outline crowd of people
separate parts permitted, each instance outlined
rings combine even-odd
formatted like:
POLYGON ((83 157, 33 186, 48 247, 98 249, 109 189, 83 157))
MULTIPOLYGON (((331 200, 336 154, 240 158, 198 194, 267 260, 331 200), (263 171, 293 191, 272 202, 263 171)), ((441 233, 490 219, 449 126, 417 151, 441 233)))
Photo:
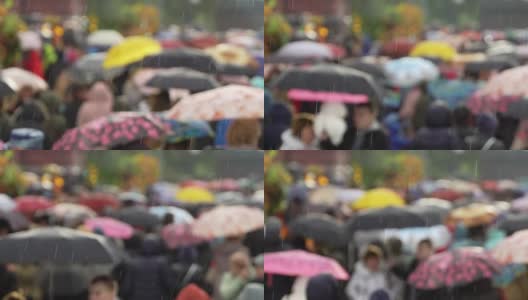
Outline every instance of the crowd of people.
POLYGON ((20 60, 16 62, 3 62, 1 79, 2 114, 0 118, 0 138, 5 148, 22 149, 88 150, 94 149, 171 149, 236 148, 258 149, 261 145, 261 121, 263 117, 263 60, 262 37, 256 31, 235 29, 217 33, 190 28, 169 27, 153 36, 137 36, 125 37, 115 30, 99 30, 91 33, 66 27, 46 35, 40 31, 40 24, 29 26, 30 30, 17 32, 20 49, 20 60), (120 134, 108 133, 126 121, 146 118, 148 122, 134 122, 138 130, 128 123, 121 126, 120 134), (90 141, 87 132, 97 132, 98 139, 90 141), (85 143, 70 140, 74 135, 81 139, 88 139, 85 143))
POLYGON ((525 251, 523 239, 528 234, 527 227, 525 189, 518 183, 507 180, 478 182, 456 180, 423 181, 407 190, 384 188, 368 190, 353 189, 338 185, 307 187, 303 180, 289 187, 283 205, 276 205, 267 217, 264 255, 266 280, 265 299, 301 299, 312 300, 335 299, 363 300, 428 299, 524 299, 528 295, 526 266, 527 260, 521 257, 525 251))
POLYGON ((390 149, 443 150, 464 149, 479 150, 524 149, 526 145, 526 128, 524 110, 526 91, 522 83, 526 73, 526 41, 522 30, 512 31, 461 30, 450 27, 429 27, 418 37, 386 37, 382 40, 375 40, 366 33, 354 34, 353 43, 336 29, 327 36, 311 36, 303 30, 303 25, 293 23, 294 33, 288 43, 268 54, 265 68, 266 98, 265 149, 377 150, 390 149))
POLYGON ((27 191, 15 198, 3 194, 0 199, 0 299, 8 300, 69 299, 75 300, 158 299, 198 300, 217 299, 230 300, 263 299, 263 263, 262 248, 264 220, 262 211, 263 199, 258 183, 248 185, 246 180, 222 179, 211 181, 188 181, 177 184, 162 182, 154 184, 144 193, 128 183, 121 186, 89 188, 81 181, 68 179, 60 192, 33 183, 27 191))

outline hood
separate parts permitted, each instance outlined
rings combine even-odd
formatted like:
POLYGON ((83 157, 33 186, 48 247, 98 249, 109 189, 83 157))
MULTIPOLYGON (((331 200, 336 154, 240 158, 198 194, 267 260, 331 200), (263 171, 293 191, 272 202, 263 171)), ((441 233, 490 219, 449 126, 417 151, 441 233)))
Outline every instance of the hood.
POLYGON ((339 289, 338 284, 336 280, 333 276, 326 274, 322 274, 311 278, 308 282, 306 292, 306 296, 307 300, 332 299, 339 299, 339 289))
POLYGON ((147 257, 160 255, 162 252, 162 243, 159 238, 158 238, 154 236, 147 236, 143 241, 141 251, 142 255, 147 256, 147 257))
POLYGON ((496 117, 492 114, 490 113, 486 113, 478 116, 477 121, 477 126, 479 133, 480 133, 486 136, 494 136, 498 126, 498 121, 496 117))
POLYGON ((105 84, 101 82, 96 82, 89 91, 87 95, 87 102, 95 102, 103 104, 113 103, 114 102, 114 98, 112 93, 109 87, 105 84))
POLYGON ((426 113, 426 118, 425 123, 428 128, 444 128, 451 127, 452 123, 452 115, 450 110, 447 106, 440 102, 435 102, 429 107, 426 113))
POLYGON ((269 110, 269 111, 266 116, 269 116, 269 120, 273 123, 277 124, 284 124, 288 126, 291 124, 292 120, 292 114, 289 108, 285 105, 281 103, 274 103, 269 110))

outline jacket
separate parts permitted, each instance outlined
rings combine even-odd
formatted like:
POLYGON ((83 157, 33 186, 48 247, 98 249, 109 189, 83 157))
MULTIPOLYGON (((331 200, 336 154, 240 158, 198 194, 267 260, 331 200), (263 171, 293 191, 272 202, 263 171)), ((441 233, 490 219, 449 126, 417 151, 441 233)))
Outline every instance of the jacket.
POLYGON ((264 150, 275 150, 280 148, 282 143, 281 137, 283 133, 289 129, 291 124, 292 118, 292 113, 286 105, 279 103, 274 103, 271 107, 265 118, 265 124, 263 132, 264 146, 264 150))
POLYGON ((279 150, 318 150, 317 146, 318 142, 314 141, 311 145, 305 145, 300 139, 293 135, 292 130, 288 128, 281 136, 282 141, 282 145, 279 150))
POLYGON ((346 293, 350 299, 357 300, 369 300, 371 295, 378 290, 389 290, 386 273, 380 271, 378 272, 370 272, 364 265, 362 261, 356 263, 355 272, 352 277, 346 288, 346 293))
POLYGON ((449 108, 441 104, 432 104, 428 110, 426 116, 425 127, 418 130, 416 137, 411 143, 412 144, 408 147, 413 150, 454 150, 462 148, 462 143, 458 138, 455 130, 451 127, 452 123, 452 117, 449 108))

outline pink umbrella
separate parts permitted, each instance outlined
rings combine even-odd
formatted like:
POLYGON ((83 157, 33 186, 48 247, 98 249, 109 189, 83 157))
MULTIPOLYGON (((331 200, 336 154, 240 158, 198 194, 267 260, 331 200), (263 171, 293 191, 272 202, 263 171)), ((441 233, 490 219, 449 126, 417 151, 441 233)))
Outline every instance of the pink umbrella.
POLYGON ((364 95, 358 95, 345 93, 333 92, 321 92, 313 91, 298 89, 293 89, 288 92, 288 98, 292 100, 298 101, 309 102, 332 102, 354 104, 364 104, 369 102, 368 96, 364 95))
POLYGON ((520 212, 528 212, 528 197, 525 196, 517 199, 512 202, 511 205, 512 210, 520 212))
POLYGON ((349 280, 349 275, 342 266, 333 259, 326 257, 299 250, 293 250, 266 254, 264 256, 264 272, 270 274, 276 274, 290 276, 294 276, 311 277, 319 274, 326 273, 330 274, 340 280, 349 280))
POLYGON ((134 231, 133 227, 127 224, 117 220, 111 218, 103 217, 97 217, 99 218, 94 218, 86 220, 84 224, 85 227, 92 232, 98 229, 102 230, 105 236, 120 239, 128 239, 133 235, 134 231))
POLYGON ((179 247, 183 247, 195 245, 201 243, 205 241, 204 239, 194 235, 189 224, 174 224, 166 226, 162 229, 161 235, 166 244, 169 249, 175 249, 179 247))
POLYGON ((220 237, 239 236, 244 234, 264 227, 264 212, 259 209, 242 206, 219 206, 211 210, 200 215, 192 225, 192 232, 196 235, 208 239, 212 239, 220 237))
POLYGON ((495 259, 504 264, 511 264, 513 263, 524 264, 528 263, 528 230, 522 230, 518 231, 511 236, 507 238, 502 241, 493 249, 492 254, 495 259))

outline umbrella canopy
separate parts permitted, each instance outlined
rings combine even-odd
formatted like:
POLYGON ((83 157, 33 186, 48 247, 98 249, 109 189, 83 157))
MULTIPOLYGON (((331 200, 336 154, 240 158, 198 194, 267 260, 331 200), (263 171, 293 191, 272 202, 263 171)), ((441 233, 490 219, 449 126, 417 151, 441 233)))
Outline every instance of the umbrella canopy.
POLYGON ((53 150, 86 150, 109 149, 121 145, 125 145, 137 141, 150 138, 153 139, 160 139, 170 131, 162 121, 157 117, 151 114, 131 112, 120 112, 90 122, 85 125, 67 131, 62 138, 53 145, 53 150))
POLYGON ((199 71, 205 73, 216 73, 217 69, 216 63, 213 57, 207 53, 203 51, 195 49, 183 48, 175 50, 145 57, 141 63, 142 68, 171 68, 182 67, 199 71))
POLYGON ((0 220, 4 220, 8 223, 11 230, 17 232, 15 231, 20 231, 28 229, 31 225, 28 219, 22 214, 16 211, 11 211, 9 212, 0 210, 0 220))
POLYGON ((113 195, 107 194, 98 193, 83 196, 79 199, 78 204, 83 205, 90 208, 99 214, 104 212, 107 209, 116 209, 120 207, 120 202, 113 195))
POLYGON ((219 44, 215 46, 207 49, 206 48, 205 52, 213 57, 218 64, 226 65, 243 66, 247 66, 253 62, 253 58, 249 52, 245 48, 234 45, 228 44, 219 44))
POLYGON ((147 86, 164 90, 175 89, 183 89, 188 90, 193 93, 200 92, 217 88, 221 85, 212 77, 204 73, 184 68, 173 68, 156 73, 147 83, 147 86))
POLYGON ((526 229, 528 229, 528 216, 524 214, 507 214, 500 222, 499 220, 498 228, 508 233, 515 232, 526 229))
POLYGON ((192 227, 188 224, 174 224, 166 226, 162 229, 161 235, 165 243, 169 249, 175 249, 181 247, 186 247, 191 246, 205 242, 203 238, 197 236, 192 233, 192 227))
POLYGON ((382 81, 380 82, 386 81, 386 75, 384 72, 383 68, 379 65, 358 60, 354 59, 355 60, 345 60, 343 63, 345 66, 361 71, 370 75, 378 82, 382 81))
POLYGON ((76 225, 86 219, 96 217, 97 214, 94 211, 87 207, 82 205, 70 203, 60 203, 49 209, 50 214, 56 218, 64 222, 66 226, 76 225))
POLYGON ((407 57, 391 61, 384 65, 384 69, 388 79, 389 83, 395 86, 405 88, 414 86, 422 82, 432 81, 438 78, 439 74, 438 67, 428 60, 421 58, 407 57))
POLYGON ((331 48, 324 44, 319 43, 314 41, 296 41, 287 44, 280 48, 274 56, 275 60, 281 60, 285 61, 292 60, 329 60, 334 58, 331 48))
POLYGON ((41 263, 68 264, 111 264, 117 262, 119 257, 116 249, 103 237, 93 234, 60 227, 48 227, 46 228, 39 228, 12 234, 0 240, 0 248, 4 250, 0 252, 0 263, 7 263, 24 264, 41 263))
POLYGON ((339 203, 338 198, 340 190, 336 187, 322 187, 314 190, 310 193, 309 198, 309 203, 313 205, 332 206, 337 206, 339 203))
POLYGON ((262 210, 243 206, 219 206, 200 215, 192 225, 192 233, 203 238, 210 239, 234 236, 240 236, 244 234, 264 227, 264 214, 262 210))
POLYGON ((161 45, 157 41, 147 37, 141 36, 134 36, 126 39, 121 43, 111 48, 108 53, 103 65, 104 69, 109 69, 119 67, 123 67, 140 61, 146 56, 160 53, 162 49, 161 45))
POLYGON ((510 42, 506 41, 498 41, 489 45, 488 50, 487 48, 486 54, 489 56, 504 56, 515 55, 516 51, 516 46, 510 42))
POLYGON ((471 81, 457 80, 437 80, 430 83, 428 87, 430 93, 435 99, 439 99, 445 102, 450 108, 454 108, 458 106, 468 100, 474 93, 478 88, 477 84, 471 81))
POLYGON ((501 269, 501 265, 490 255, 485 252, 482 248, 462 248, 455 250, 441 253, 433 255, 420 265, 410 276, 408 281, 413 287, 423 290, 432 290, 445 287, 449 288, 466 285, 480 279, 488 279, 499 273, 501 269))
POLYGON ((408 56, 413 48, 414 48, 415 44, 413 41, 406 39, 396 39, 398 40, 393 40, 383 45, 381 51, 381 55, 387 56, 393 58, 400 58, 408 56))
POLYGON ((525 229, 517 232, 500 242, 492 251, 492 256, 499 261, 504 264, 508 264, 517 263, 524 264, 528 263, 528 230, 525 229))
POLYGON ((38 196, 33 196, 29 195, 27 196, 23 196, 16 198, 16 210, 21 213, 30 218, 37 212, 46 210, 53 207, 53 203, 51 203, 49 199, 44 197, 38 196))
POLYGON ((117 45, 123 42, 125 39, 122 34, 114 30, 99 30, 90 34, 87 38, 87 42, 88 46, 93 47, 100 47, 109 48, 117 45))
POLYGON ((168 206, 155 206, 149 208, 149 212, 155 215, 159 218, 162 219, 166 214, 170 214, 173 216, 174 220, 173 224, 189 224, 193 222, 194 221, 194 217, 187 211, 181 208, 168 206))
POLYGON ((103 234, 108 237, 120 239, 128 239, 133 236, 135 230, 131 226, 125 223, 111 218, 103 217, 93 218, 85 220, 84 226, 90 231, 95 232, 98 230, 102 231, 103 234))
POLYGON ((23 31, 25 32, 20 32, 18 33, 18 37, 20 44, 21 49, 24 51, 33 50, 41 50, 42 48, 42 41, 41 37, 37 32, 31 31, 23 31))
POLYGON ((466 64, 464 68, 466 72, 472 72, 491 71, 496 70, 501 71, 518 66, 514 60, 505 58, 490 58, 485 60, 476 62, 471 62, 466 64))
POLYGON ((472 204, 462 207, 457 208, 451 212, 448 219, 448 223, 455 225, 461 222, 465 224, 468 227, 479 225, 483 225, 492 223, 496 218, 498 214, 497 208, 493 205, 481 203, 472 203, 472 204))
POLYGON ((170 110, 166 117, 180 121, 200 120, 205 121, 214 121, 226 119, 262 119, 264 116, 264 90, 257 88, 235 85, 230 85, 219 88, 192 95, 183 99, 170 110))
POLYGON ((9 212, 15 210, 16 206, 17 206, 15 202, 12 198, 5 194, 0 194, 0 211, 9 212))
POLYGON ((176 195, 176 199, 181 202, 188 203, 210 203, 214 202, 214 195, 206 189, 198 187, 186 187, 179 190, 176 195))
POLYGON ((115 212, 110 213, 110 217, 117 219, 134 227, 135 228, 139 228, 149 230, 156 228, 160 224, 160 220, 157 216, 150 213, 145 208, 139 207, 127 207, 115 212))
POLYGON ((436 206, 413 206, 408 209, 417 214, 427 221, 427 226, 431 226, 444 224, 447 217, 449 215, 450 209, 443 208, 436 206))
POLYGON ((298 277, 296 276, 306 277, 310 277, 325 273, 331 275, 340 280, 349 280, 349 275, 339 263, 333 259, 326 257, 299 250, 294 250, 290 251, 286 251, 264 254, 264 273, 273 274, 298 277))
POLYGON ((380 88, 371 76, 363 72, 343 66, 330 64, 319 64, 314 66, 304 67, 298 67, 287 70, 281 74, 273 84, 274 88, 281 90, 297 89, 315 91, 338 92, 344 93, 365 95, 369 97, 370 101, 374 103, 379 103, 381 96, 380 88))
POLYGON ((2 98, 13 95, 18 88, 15 82, 10 80, 0 80, 0 98, 2 98))
POLYGON ((43 91, 48 89, 48 84, 43 79, 31 72, 18 68, 14 67, 1 70, 0 76, 9 86, 17 92, 22 88, 27 86, 31 88, 36 91, 43 91))
POLYGON ((98 81, 103 81, 110 80, 114 78, 124 72, 124 68, 115 68, 108 70, 103 68, 103 64, 106 58, 107 54, 105 53, 94 53, 85 55, 75 62, 69 72, 72 80, 76 83, 83 84, 89 84, 98 81))
POLYGON ((441 208, 446 210, 450 210, 452 207, 452 203, 446 200, 434 198, 421 198, 412 205, 418 206, 435 207, 441 208))
POLYGON ((389 206, 405 206, 405 202, 402 197, 395 192, 389 189, 379 188, 368 191, 360 198, 352 204, 352 208, 357 210, 388 207, 389 206))
POLYGON ((157 182, 151 186, 148 192, 148 196, 151 203, 158 204, 170 204, 175 202, 176 200, 175 196, 178 189, 178 187, 174 184, 166 182, 157 182))
POLYGON ((327 245, 335 246, 339 247, 345 245, 347 241, 345 237, 343 226, 340 224, 333 218, 327 215, 321 214, 309 214, 297 218, 288 225, 288 233, 292 236, 309 238, 327 245))
POLYGON ((456 49, 449 44, 445 42, 437 41, 425 41, 416 45, 411 52, 410 55, 416 57, 424 57, 440 59, 446 61, 451 61, 455 58, 457 54, 456 49))
POLYGON ((387 208, 369 210, 363 211, 356 215, 350 220, 348 221, 346 225, 348 232, 353 232, 361 230, 372 230, 392 228, 400 228, 423 227, 429 226, 427 220, 416 212, 406 207, 385 207, 387 208))
POLYGON ((128 192, 126 192, 120 193, 118 199, 122 202, 128 201, 136 203, 143 204, 147 202, 147 199, 145 195, 141 193, 132 191, 128 192))
POLYGON ((215 134, 214 131, 209 123, 204 121, 195 121, 181 122, 163 117, 163 121, 170 127, 171 133, 167 137, 167 141, 170 143, 176 143, 182 141, 193 139, 208 137, 214 137, 215 134))

